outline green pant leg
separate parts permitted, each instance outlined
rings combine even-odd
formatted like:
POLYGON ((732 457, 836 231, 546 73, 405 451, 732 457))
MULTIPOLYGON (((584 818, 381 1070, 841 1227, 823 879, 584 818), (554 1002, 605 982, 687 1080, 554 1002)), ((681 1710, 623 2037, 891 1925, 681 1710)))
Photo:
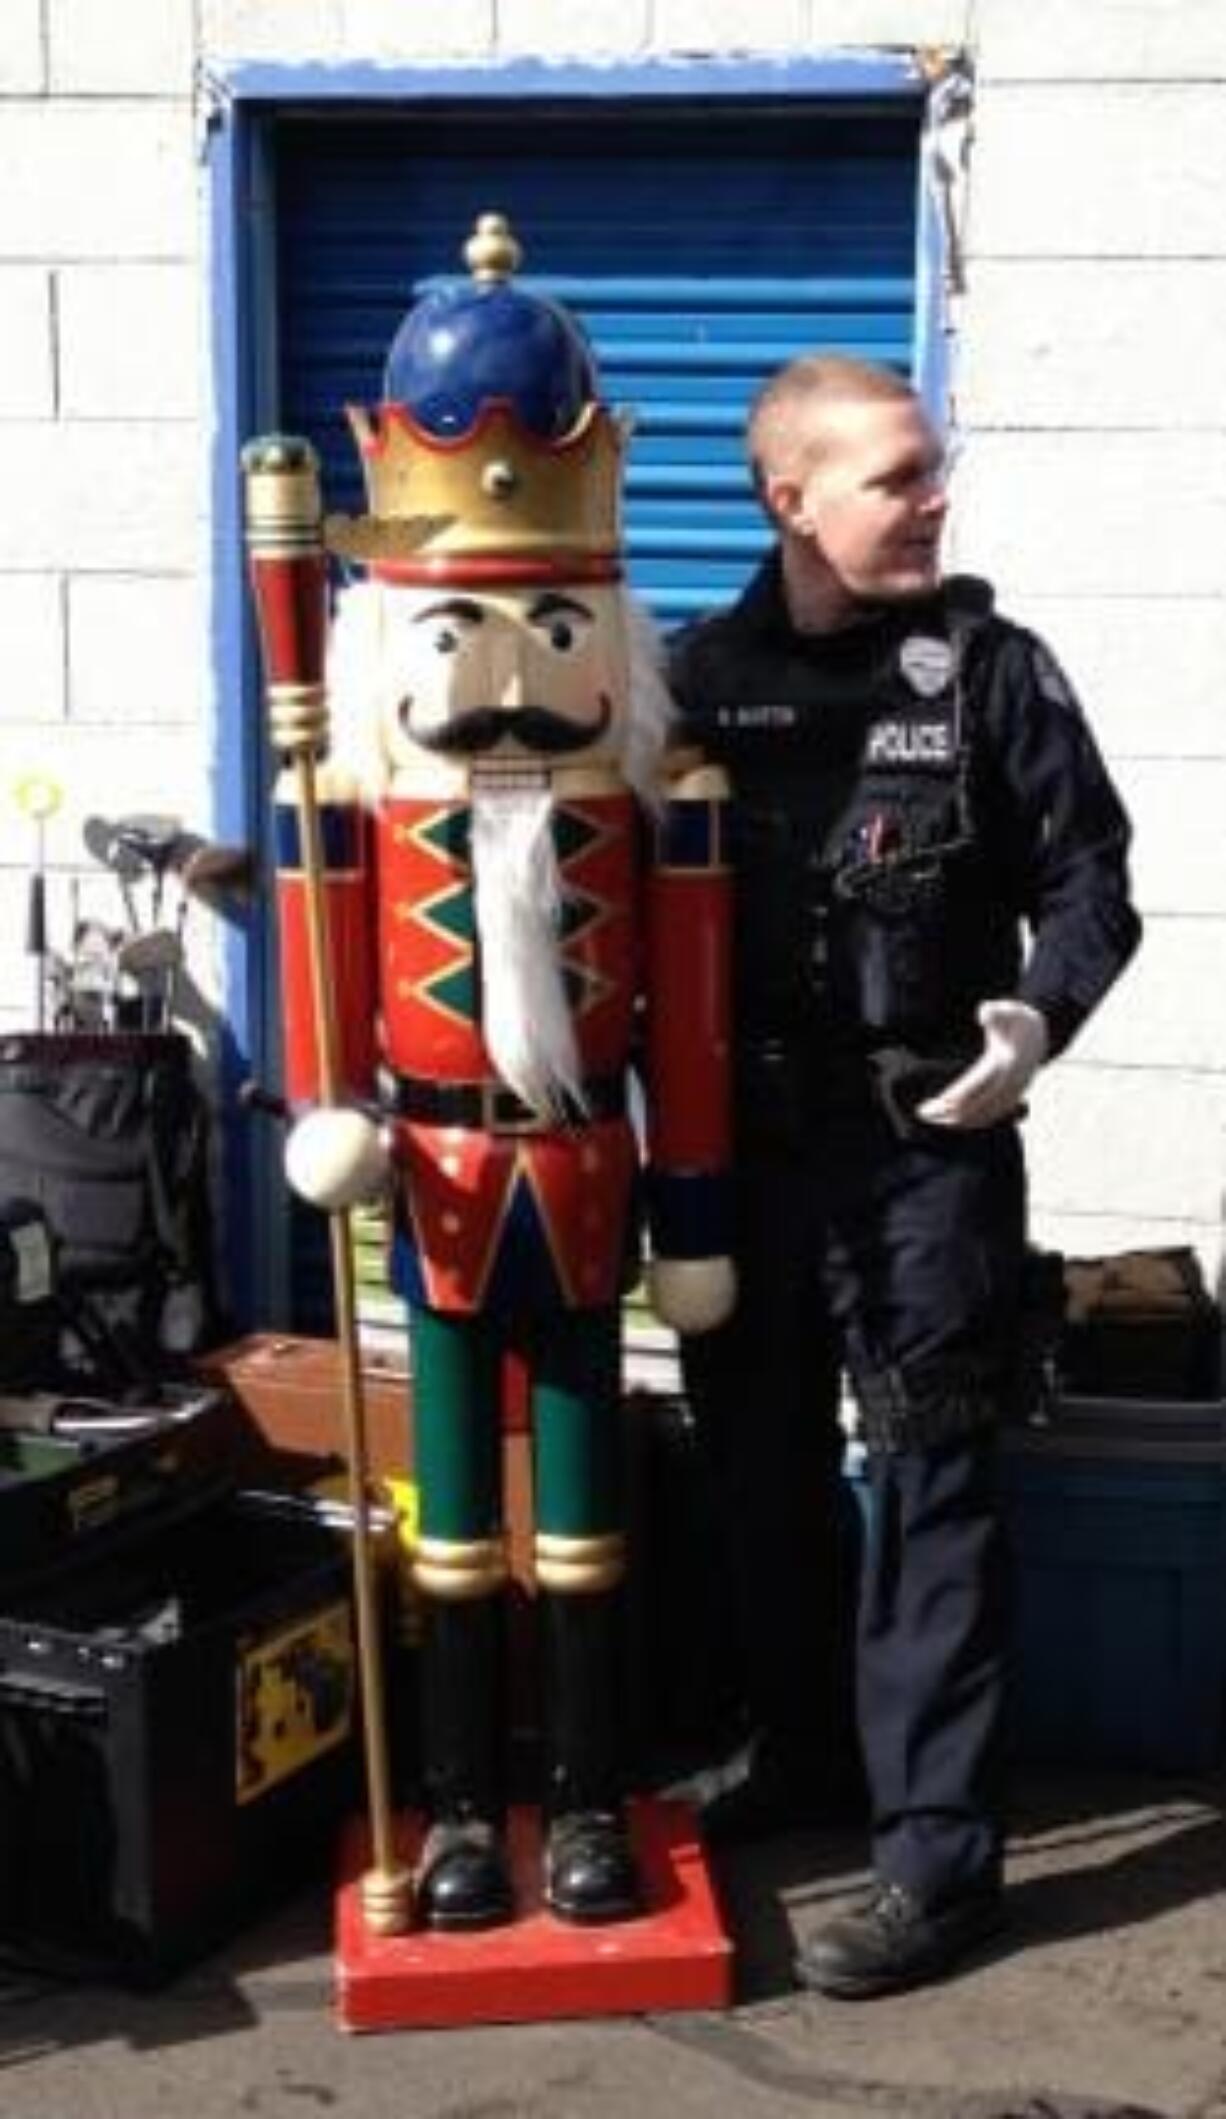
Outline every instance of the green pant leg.
POLYGON ((458 1600, 488 1594, 502 1585, 506 1574, 501 1485, 501 1330, 487 1319, 467 1314, 445 1313, 414 1307, 412 1317, 415 1476, 419 1495, 419 1532, 414 1572, 424 1593, 458 1600))
POLYGON ((415 1471, 419 1489, 419 1530, 412 1571, 423 1602, 418 1704, 422 1784, 432 1831, 442 1833, 418 1883, 422 1917, 430 1927, 486 1925, 509 1917, 510 1886, 497 1834, 505 1805, 504 1588, 507 1571, 501 1496, 501 1332, 483 1318, 414 1308, 412 1315, 414 1363, 415 1471), (485 1835, 476 1847, 466 1837, 475 1825, 485 1835))
POLYGON ((581 1593, 612 1587, 624 1574, 623 1495, 623 1433, 620 1402, 620 1316, 616 1307, 562 1312, 541 1326, 533 1350, 533 1412, 535 1453, 536 1573, 542 1588, 563 1593, 581 1593))

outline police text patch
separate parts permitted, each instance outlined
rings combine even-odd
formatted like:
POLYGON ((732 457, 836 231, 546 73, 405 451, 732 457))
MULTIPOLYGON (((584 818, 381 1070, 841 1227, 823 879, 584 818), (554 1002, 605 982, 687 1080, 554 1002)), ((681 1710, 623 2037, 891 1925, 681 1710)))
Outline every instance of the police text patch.
POLYGON ((865 763, 870 766, 939 767, 953 764, 955 753, 953 729, 947 719, 892 718, 878 721, 869 728, 865 750, 865 763))

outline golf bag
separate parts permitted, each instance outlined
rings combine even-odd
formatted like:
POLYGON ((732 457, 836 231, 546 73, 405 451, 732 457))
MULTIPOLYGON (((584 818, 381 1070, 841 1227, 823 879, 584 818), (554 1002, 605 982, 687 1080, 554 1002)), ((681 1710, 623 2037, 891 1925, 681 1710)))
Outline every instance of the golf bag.
POLYGON ((83 1384, 114 1386, 115 1378, 91 1373, 120 1357, 134 1382, 155 1378, 217 1337, 218 1323, 208 1183, 208 1110, 191 1072, 189 1045, 181 1036, 169 1035, 17 1036, 0 1040, 0 1195, 38 1202, 54 1240, 59 1301, 69 1343, 65 1356, 83 1384))

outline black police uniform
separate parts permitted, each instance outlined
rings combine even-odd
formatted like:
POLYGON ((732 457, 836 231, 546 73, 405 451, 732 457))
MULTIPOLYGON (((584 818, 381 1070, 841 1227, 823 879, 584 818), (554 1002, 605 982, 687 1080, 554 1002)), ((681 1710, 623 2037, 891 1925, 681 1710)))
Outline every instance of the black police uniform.
POLYGON ((801 635, 790 625, 776 553, 731 610, 688 629, 673 642, 672 681, 687 727, 733 777, 737 900, 735 1043, 739 1304, 730 1326, 687 1344, 687 1378, 726 1466, 751 1704, 785 1753, 814 1757, 846 1746, 851 1715, 839 1670, 837 1519, 842 1440, 834 1415, 831 1345, 841 1343, 860 1408, 874 1505, 860 1582, 856 1717, 872 1798, 877 1873, 933 1905, 994 1883, 1000 1866, 999 1745, 1003 1678, 1004 1588, 992 1427, 1008 1385, 1025 1241, 1025 1173, 1014 1123, 967 1133, 924 1126, 913 1108, 983 1049, 975 1009, 985 998, 1016 997, 1041 1010, 1058 1053, 1120 972, 1140 937, 1127 886, 1128 822, 1066 679, 1039 639, 997 615, 986 584, 953 577, 931 599, 882 609, 835 635, 801 635))

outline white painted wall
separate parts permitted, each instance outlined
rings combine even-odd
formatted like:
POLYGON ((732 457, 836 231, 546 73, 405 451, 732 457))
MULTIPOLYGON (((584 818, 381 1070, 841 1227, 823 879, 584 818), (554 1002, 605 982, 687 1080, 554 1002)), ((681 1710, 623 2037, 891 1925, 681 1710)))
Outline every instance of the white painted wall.
POLYGON ((0 442, 6 474, 0 546, 0 1029, 30 1022, 31 969, 22 952, 24 866, 34 840, 10 799, 14 778, 35 766, 63 782, 65 805, 49 831, 54 920, 67 923, 69 876, 101 911, 108 887, 80 856, 80 820, 91 811, 159 807, 208 827, 212 696, 206 632, 209 382, 202 325, 203 200, 192 89, 198 64, 238 59, 470 63, 524 53, 574 58, 964 44, 978 71, 965 292, 958 305, 957 403, 967 440, 957 478, 952 559, 993 575, 1005 608, 1045 629, 1077 680, 1138 822, 1136 878, 1150 926, 1142 958, 1072 1054, 1039 1085, 1030 1129, 1038 1234, 1083 1252, 1130 1242, 1195 1241, 1213 1274, 1222 1264, 1226 1152, 1226 717, 1217 703, 1226 663, 1226 422, 1219 379, 1226 312, 1226 13, 1222 0, 694 0, 453 0, 434 10, 393 0, 5 0, 0 15, 0 442))

